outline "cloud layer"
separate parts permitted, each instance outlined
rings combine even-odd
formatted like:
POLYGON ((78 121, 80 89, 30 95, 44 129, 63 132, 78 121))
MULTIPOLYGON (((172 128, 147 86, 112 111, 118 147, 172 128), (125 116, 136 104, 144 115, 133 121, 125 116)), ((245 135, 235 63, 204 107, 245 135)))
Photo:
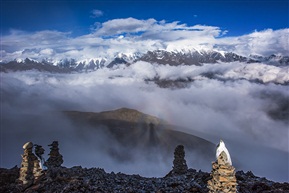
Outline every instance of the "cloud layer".
MULTIPOLYGON (((3 61, 8 61, 17 58, 30 58, 40 60, 44 58, 54 60, 59 60, 65 58, 73 58, 79 60, 90 58, 103 57, 112 57, 118 53, 128 53, 139 52, 143 53, 149 50, 164 49, 171 51, 175 50, 202 49, 213 49, 221 51, 232 52, 246 56, 250 54, 264 55, 277 54, 288 55, 288 38, 289 28, 276 30, 268 29, 261 31, 257 31, 242 36, 234 37, 224 36, 227 32, 216 26, 208 26, 200 25, 188 26, 177 21, 171 22, 163 21, 158 21, 152 18, 144 20, 129 17, 131 18, 114 19, 101 23, 96 22, 92 27, 91 33, 86 35, 75 37, 71 37, 71 32, 49 31, 49 30, 30 33, 16 30, 11 30, 10 34, 2 37, 1 42, 1 53, 3 61)), ((99 10, 94 10, 92 14, 100 17, 103 13, 99 10)))
MULTIPOLYGON (((149 176, 162 176, 171 169, 172 157, 165 159, 156 156, 155 160, 148 161, 140 152, 139 159, 134 162, 125 164, 117 163, 103 152, 101 147, 111 145, 99 135, 91 132, 79 134, 78 129, 63 117, 56 113, 63 110, 72 110, 96 112, 126 107, 131 108, 159 117, 179 126, 176 129, 203 137, 216 143, 221 139, 225 141, 233 158, 233 162, 237 169, 252 170, 255 174, 279 181, 288 180, 288 122, 270 117, 268 113, 280 105, 288 105, 288 86, 271 84, 266 85, 254 83, 245 80, 227 81, 212 80, 207 78, 198 78, 187 87, 182 89, 166 89, 160 88, 152 82, 144 81, 157 76, 175 81, 180 77, 196 77, 203 72, 210 70, 230 72, 242 64, 219 64, 215 66, 182 66, 178 68, 171 66, 158 66, 143 62, 139 62, 126 68, 122 67, 113 70, 109 69, 102 69, 91 73, 75 74, 59 74, 41 73, 32 71, 28 72, 2 73, 1 77, 2 139, 1 153, 6 156, 1 158, 1 166, 11 167, 20 162, 21 147, 28 140, 44 145, 56 139, 60 141, 62 152, 64 156, 66 166, 79 165, 86 167, 103 167, 108 170, 136 173, 149 176), (146 165, 146 171, 141 168, 139 164, 146 165), (93 141, 99 141, 97 147, 93 141), (271 170, 272 163, 275 168, 271 170)), ((190 160, 188 151, 188 157, 187 161, 190 167, 209 171, 211 166, 200 165, 190 160)))

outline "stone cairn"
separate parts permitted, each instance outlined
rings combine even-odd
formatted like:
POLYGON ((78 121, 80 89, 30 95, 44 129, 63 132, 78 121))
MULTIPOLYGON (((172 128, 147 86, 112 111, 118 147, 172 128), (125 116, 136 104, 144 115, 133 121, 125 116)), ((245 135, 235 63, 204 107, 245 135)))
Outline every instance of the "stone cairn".
POLYGON ((44 158, 41 156, 43 155, 45 150, 43 148, 41 145, 34 144, 35 149, 35 153, 38 158, 40 159, 44 158))
POLYGON ((60 167, 63 162, 63 156, 59 153, 58 142, 59 141, 53 141, 52 144, 51 144, 47 146, 51 146, 48 160, 43 164, 49 169, 52 168, 60 167))
POLYGON ((32 142, 28 142, 23 145, 24 153, 22 156, 22 161, 21 165, 20 172, 19 180, 22 185, 26 188, 33 184, 43 173, 41 168, 39 164, 39 160, 37 158, 34 154, 32 150, 33 150, 33 144, 32 142))
POLYGON ((35 153, 38 158, 40 162, 40 166, 42 169, 46 169, 44 165, 43 167, 43 165, 45 161, 43 155, 45 151, 43 147, 40 145, 34 144, 35 150, 34 148, 35 152, 35 153))
POLYGON ((226 154, 223 150, 219 156, 218 155, 217 161, 212 163, 212 170, 210 175, 211 179, 208 181, 207 186, 209 190, 209 193, 236 193, 237 191, 237 184, 235 174, 235 168, 229 164, 227 162, 227 156, 226 154))
POLYGON ((186 163, 185 156, 184 146, 183 145, 179 145, 175 148, 174 155, 173 167, 172 174, 174 174, 181 175, 186 173, 188 169, 188 167, 186 163))

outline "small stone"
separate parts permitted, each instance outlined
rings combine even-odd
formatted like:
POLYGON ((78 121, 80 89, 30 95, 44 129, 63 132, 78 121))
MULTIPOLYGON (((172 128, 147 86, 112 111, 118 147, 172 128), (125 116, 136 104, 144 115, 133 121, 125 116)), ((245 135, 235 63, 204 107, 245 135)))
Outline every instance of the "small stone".
POLYGON ((32 142, 28 142, 24 144, 23 147, 24 150, 27 149, 33 148, 33 143, 32 142))
POLYGON ((228 182, 229 180, 225 177, 220 176, 219 179, 220 182, 228 182))

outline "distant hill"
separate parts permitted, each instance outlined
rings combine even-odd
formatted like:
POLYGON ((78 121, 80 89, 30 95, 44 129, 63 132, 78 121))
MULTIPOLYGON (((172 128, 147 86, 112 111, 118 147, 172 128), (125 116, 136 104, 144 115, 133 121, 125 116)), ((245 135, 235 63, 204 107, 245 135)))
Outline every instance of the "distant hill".
POLYGON ((112 141, 117 143, 118 149, 114 146, 110 146, 110 152, 112 156, 121 161, 127 161, 133 157, 133 152, 137 151, 140 152, 147 152, 148 156, 152 155, 148 152, 158 152, 159 154, 164 156, 171 155, 174 149, 177 145, 182 144, 185 146, 187 152, 194 155, 196 159, 214 160, 215 145, 208 141, 199 137, 178 131, 173 130, 172 126, 167 124, 165 121, 153 116, 145 114, 134 109, 122 108, 115 110, 96 113, 90 112, 68 111, 64 111, 64 114, 72 120, 81 129, 87 128, 97 130, 106 134, 112 141))

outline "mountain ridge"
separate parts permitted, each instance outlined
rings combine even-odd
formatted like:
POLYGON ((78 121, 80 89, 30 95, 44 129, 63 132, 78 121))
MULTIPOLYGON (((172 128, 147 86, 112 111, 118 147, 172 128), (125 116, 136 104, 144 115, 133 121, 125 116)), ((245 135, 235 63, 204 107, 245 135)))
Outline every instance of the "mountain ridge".
POLYGON ((28 58, 24 59, 15 59, 12 61, 1 61, 1 71, 18 71, 35 69, 40 71, 57 72, 61 73, 70 72, 81 72, 94 71, 105 67, 112 68, 121 64, 130 65, 138 61, 142 61, 164 65, 178 66, 179 65, 195 65, 200 66, 208 63, 231 62, 260 63, 277 66, 287 66, 289 63, 289 56, 283 56, 274 54, 265 57, 256 55, 242 56, 232 52, 223 52, 212 50, 197 50, 194 49, 190 50, 180 50, 172 51, 160 50, 148 51, 145 53, 134 52, 136 53, 118 53, 111 57, 101 57, 89 58, 78 60, 71 58, 65 58, 60 60, 46 59, 42 59, 40 60, 28 58), (41 67, 36 65, 38 64, 43 66, 41 67))

